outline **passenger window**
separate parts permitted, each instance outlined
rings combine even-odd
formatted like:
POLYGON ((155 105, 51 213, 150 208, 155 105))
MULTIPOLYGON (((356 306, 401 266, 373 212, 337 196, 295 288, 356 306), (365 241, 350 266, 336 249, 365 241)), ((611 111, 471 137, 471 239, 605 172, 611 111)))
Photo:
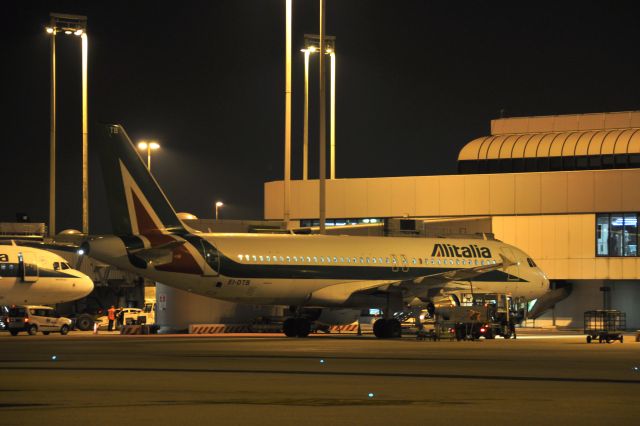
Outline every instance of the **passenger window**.
POLYGON ((289 262, 290 262, 291 259, 290 256, 286 256, 286 261, 289 262))
POLYGON ((414 259, 413 257, 412 262, 414 265, 418 263, 417 262, 415 258, 414 259))
POLYGON ((362 257, 360 257, 360 263, 364 263, 364 258, 362 257))
POLYGON ((252 255, 252 259, 253 261, 257 261, 257 257, 254 255, 252 255))
POLYGON ((260 255, 259 258, 260 261, 262 262, 264 259, 262 255, 260 255))
POLYGON ((239 255, 238 256, 239 260, 242 261, 243 259, 243 255, 241 254, 239 255))
MULTIPOLYGON (((283 256, 280 256, 280 261, 283 262, 284 262, 284 260, 283 256)), ((287 258, 288 260, 288 257, 287 258)))
POLYGON ((315 255, 313 258, 314 263, 317 263, 318 261, 318 259, 315 255))
POLYGON ((370 263, 370 259, 368 256, 366 259, 366 263, 370 263))
POLYGON ((337 263, 338 261, 337 257, 334 256, 333 259, 334 263, 337 263))
POLYGON ((376 257, 372 258, 372 261, 375 265, 376 261, 376 258, 374 258, 376 257))
POLYGON ((266 260, 268 263, 271 259, 270 256, 266 256, 266 260))
POLYGON ((298 258, 297 260, 297 256, 293 256, 293 261, 296 262, 297 262, 298 258))

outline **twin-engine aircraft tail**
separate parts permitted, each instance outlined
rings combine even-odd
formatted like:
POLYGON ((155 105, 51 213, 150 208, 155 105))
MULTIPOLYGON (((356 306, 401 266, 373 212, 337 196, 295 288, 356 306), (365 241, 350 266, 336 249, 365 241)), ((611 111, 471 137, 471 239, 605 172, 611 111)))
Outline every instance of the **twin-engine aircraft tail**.
POLYGON ((177 216, 172 206, 156 181, 150 173, 122 126, 114 124, 112 125, 101 125, 100 134, 97 141, 113 230, 115 235, 141 235, 181 231, 186 229, 177 216))

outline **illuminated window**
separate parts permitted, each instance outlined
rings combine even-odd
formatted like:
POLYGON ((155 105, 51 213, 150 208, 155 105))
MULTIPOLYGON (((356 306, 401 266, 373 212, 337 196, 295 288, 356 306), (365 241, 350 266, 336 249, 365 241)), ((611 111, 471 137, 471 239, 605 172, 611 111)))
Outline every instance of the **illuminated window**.
POLYGON ((386 263, 389 264, 390 263, 390 259, 389 258, 385 258, 386 263))
MULTIPOLYGON (((338 258, 334 256, 333 259, 334 263, 337 263, 338 262, 338 258)), ((341 260, 342 262, 342 257, 341 260)))
POLYGON ((366 257, 366 263, 370 263, 370 258, 368 257, 366 257))
POLYGON ((347 257, 346 259, 346 263, 350 263, 350 258, 347 257))
POLYGON ((314 263, 317 263, 318 261, 318 259, 315 255, 313 258, 314 263))
POLYGON ((284 260, 283 256, 280 256, 280 261, 283 262, 284 262, 284 260))
POLYGON ((439 258, 437 261, 437 264, 441 264, 441 260, 439 258))
POLYGON ((253 261, 257 261, 257 257, 254 255, 252 255, 252 259, 253 261))
POLYGON ((262 262, 264 259, 262 255, 260 255, 259 258, 260 261, 262 262))
POLYGON ((241 254, 239 254, 238 257, 241 262, 243 259, 243 255, 241 254))
POLYGON ((373 264, 377 263, 375 256, 373 259, 372 257, 372 263, 375 263, 373 264))
POLYGON ((383 261, 382 257, 379 257, 378 259, 380 264, 384 263, 383 262, 383 261))
POLYGON ((635 213, 614 213, 610 214, 606 213, 597 215, 596 224, 596 256, 625 257, 633 257, 638 256, 638 229, 637 225, 638 215, 635 213))
POLYGON ((453 265, 454 263, 454 261, 452 260, 450 260, 450 264, 453 265))
MULTIPOLYGON (((331 263, 331 257, 327 257, 326 259, 327 263, 331 263)), ((322 261, 324 261, 323 259, 322 261)))
POLYGON ((299 261, 298 260, 297 256, 293 256, 293 261, 295 262, 299 261))
POLYGON ((396 258, 392 258, 392 263, 395 264, 397 263, 397 259, 396 258))
POLYGON ((431 259, 431 264, 435 264, 435 263, 434 259, 431 259))
POLYGON ((250 256, 247 254, 245 254, 245 260, 248 261, 250 260, 250 256))
POLYGON ((266 261, 270 262, 269 261, 271 260, 270 256, 266 256, 266 261))
POLYGON ((340 262, 343 263, 344 263, 344 258, 342 257, 340 257, 340 262))
POLYGON ((362 257, 360 257, 360 263, 364 263, 364 258, 362 257))
POLYGON ((415 266, 417 263, 417 262, 415 258, 412 258, 412 262, 415 266))
POLYGON ((290 256, 286 256, 286 261, 288 262, 292 261, 291 260, 290 256))

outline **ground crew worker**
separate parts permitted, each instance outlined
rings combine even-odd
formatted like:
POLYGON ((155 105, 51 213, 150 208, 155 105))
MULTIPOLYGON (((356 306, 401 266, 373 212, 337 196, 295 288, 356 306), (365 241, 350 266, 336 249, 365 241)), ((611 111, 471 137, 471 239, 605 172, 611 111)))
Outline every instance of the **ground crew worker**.
POLYGON ((115 312, 116 310, 113 304, 108 310, 108 331, 112 331, 113 327, 113 324, 115 320, 115 312))

